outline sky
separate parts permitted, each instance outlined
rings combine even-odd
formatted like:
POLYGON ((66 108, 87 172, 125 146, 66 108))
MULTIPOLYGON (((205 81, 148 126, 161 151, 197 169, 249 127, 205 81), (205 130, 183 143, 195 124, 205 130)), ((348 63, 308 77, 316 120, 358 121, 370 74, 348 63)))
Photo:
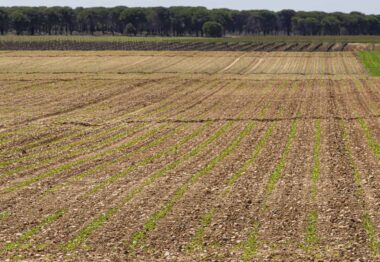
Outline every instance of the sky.
POLYGON ((275 11, 285 9, 289 9, 309 11, 323 11, 330 12, 339 11, 344 12, 359 11, 368 14, 380 14, 380 0, 263 0, 235 0, 231 1, 203 0, 153 0, 155 1, 147 0, 0 0, 0 6, 57 6, 69 6, 73 7, 82 6, 86 7, 97 6, 102 6, 109 7, 121 5, 128 6, 198 6, 205 6, 209 8, 226 8, 242 10, 247 9, 267 9, 275 11))

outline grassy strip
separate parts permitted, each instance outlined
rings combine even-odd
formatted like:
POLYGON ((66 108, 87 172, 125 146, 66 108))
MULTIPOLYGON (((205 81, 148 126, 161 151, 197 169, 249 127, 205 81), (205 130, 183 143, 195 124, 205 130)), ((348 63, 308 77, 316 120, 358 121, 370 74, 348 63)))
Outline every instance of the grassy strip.
MULTIPOLYGON (((311 197, 313 202, 315 203, 317 195, 317 184, 320 178, 320 159, 321 137, 322 132, 321 127, 321 121, 322 120, 318 119, 315 124, 315 139, 313 152, 313 156, 314 160, 311 178, 312 183, 311 190, 311 197)), ((315 249, 319 241, 317 230, 318 213, 316 209, 312 209, 308 215, 306 231, 305 242, 305 248, 308 250, 315 249)))
POLYGON ((380 160, 380 145, 377 143, 372 134, 371 131, 368 126, 364 119, 360 117, 359 119, 358 117, 358 121, 365 134, 367 141, 367 143, 372 150, 378 160, 380 160))
POLYGON ((248 236, 247 240, 243 243, 243 252, 242 257, 243 261, 247 261, 249 260, 256 255, 258 247, 258 235, 260 224, 256 222, 253 225, 252 229, 248 236))
POLYGON ((317 230, 318 214, 317 210, 314 209, 309 212, 307 222, 308 222, 306 230, 306 234, 305 239, 307 251, 308 250, 314 249, 319 242, 318 234, 317 230))
POLYGON ((349 145, 350 138, 345 126, 344 120, 340 120, 339 124, 343 134, 343 139, 345 150, 347 154, 349 159, 349 163, 354 173, 353 173, 357 189, 356 193, 360 199, 361 205, 363 207, 362 222, 363 227, 366 232, 368 240, 368 244, 371 251, 374 255, 380 255, 380 241, 377 237, 376 232, 376 226, 372 220, 367 210, 365 199, 365 191, 362 182, 362 176, 353 157, 351 149, 349 145))
POLYGON ((370 75, 375 76, 380 76, 380 52, 374 52, 362 51, 364 52, 359 52, 359 56, 362 62, 367 69, 370 75))
MULTIPOLYGON (((203 142, 195 147, 189 152, 178 159, 173 161, 162 168, 156 172, 151 176, 147 178, 137 187, 128 193, 124 199, 121 202, 116 209, 118 211, 126 204, 130 201, 146 187, 153 183, 159 178, 167 174, 171 170, 183 162, 198 154, 209 145, 217 139, 223 134, 230 128, 232 127, 233 123, 232 121, 229 121, 216 131, 213 135, 203 142)), ((95 219, 78 232, 78 234, 64 245, 64 249, 68 250, 68 251, 77 249, 82 242, 94 231, 99 228, 111 217, 115 214, 115 211, 110 211, 116 208, 110 208, 106 213, 95 219), (100 217, 105 217, 101 220, 100 217)))
POLYGON ((211 172, 217 165, 235 150, 235 149, 241 142, 253 129, 256 123, 254 121, 250 121, 246 126, 239 134, 219 155, 215 157, 201 170, 192 176, 190 178, 188 181, 177 189, 174 194, 160 209, 160 210, 153 214, 143 226, 143 229, 134 233, 131 241, 129 245, 129 250, 133 252, 137 248, 141 245, 147 234, 155 229, 158 222, 162 219, 171 211, 174 206, 184 195, 201 177, 205 176, 211 172))
POLYGON ((373 222, 368 212, 365 212, 362 217, 362 220, 363 226, 367 234, 367 236, 369 243, 369 247, 372 253, 376 255, 380 255, 380 240, 377 239, 376 226, 373 222))
MULTIPOLYGON (((270 176, 267 183, 266 190, 266 200, 270 196, 280 178, 284 168, 285 168, 285 162, 292 146, 295 137, 297 133, 298 123, 298 119, 292 121, 290 132, 288 136, 287 142, 281 156, 281 158, 276 167, 274 171, 270 176)), ((249 260, 257 253, 258 243, 258 234, 260 227, 260 223, 254 223, 253 227, 247 239, 242 246, 243 251, 242 258, 244 260, 249 260)), ((261 209, 266 210, 267 204, 265 200, 261 209)))
POLYGON ((47 178, 56 175, 74 167, 109 155, 117 151, 121 151, 137 144, 145 139, 150 137, 164 128, 168 126, 168 124, 163 124, 158 127, 148 132, 141 136, 137 137, 122 145, 115 148, 112 148, 102 152, 96 154, 92 156, 90 156, 71 162, 64 164, 59 167, 40 174, 34 177, 25 180, 20 182, 15 183, 4 190, 7 193, 16 191, 47 178))
POLYGON ((18 249, 25 249, 29 248, 32 244, 30 241, 31 238, 40 232, 43 228, 45 226, 57 220, 65 214, 64 210, 60 210, 56 212, 45 217, 40 223, 26 231, 14 242, 6 243, 3 248, 0 249, 0 254, 4 254, 4 253, 18 249))

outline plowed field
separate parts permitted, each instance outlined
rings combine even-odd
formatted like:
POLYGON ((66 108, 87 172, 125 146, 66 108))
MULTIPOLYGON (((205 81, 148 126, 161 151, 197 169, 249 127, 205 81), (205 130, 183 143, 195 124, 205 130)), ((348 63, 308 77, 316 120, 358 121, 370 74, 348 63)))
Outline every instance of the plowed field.
POLYGON ((355 54, 350 52, 318 53, 282 52, 103 52, 3 51, 0 57, 0 260, 53 261, 380 261, 380 79, 369 76, 355 54))

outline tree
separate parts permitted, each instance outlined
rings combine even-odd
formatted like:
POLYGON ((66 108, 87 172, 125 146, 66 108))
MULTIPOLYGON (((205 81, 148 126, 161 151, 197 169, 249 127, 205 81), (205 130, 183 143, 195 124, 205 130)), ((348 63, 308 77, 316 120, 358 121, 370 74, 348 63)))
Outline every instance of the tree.
POLYGON ((73 30, 74 32, 75 24, 75 19, 76 19, 74 11, 70 8, 68 7, 58 8, 58 15, 60 19, 60 31, 62 35, 63 31, 66 35, 68 34, 72 34, 73 30))
POLYGON ((261 34, 263 31, 263 17, 259 14, 255 12, 252 12, 248 17, 245 27, 245 31, 250 34, 261 34))
POLYGON ((233 31, 233 32, 237 32, 239 34, 243 34, 245 30, 245 27, 247 23, 250 14, 248 11, 244 11, 238 12, 240 11, 236 11, 231 14, 231 16, 234 30, 233 31))
POLYGON ((275 12, 264 10, 262 10, 258 12, 258 14, 261 18, 262 28, 262 32, 264 35, 271 34, 276 31, 277 31, 277 26, 278 22, 277 19, 277 15, 275 12))
POLYGON ((21 10, 15 10, 10 14, 10 18, 12 22, 12 25, 18 35, 22 34, 22 33, 28 29, 30 22, 30 21, 27 15, 21 10))
POLYGON ((367 17, 368 31, 369 34, 372 35, 376 35, 380 34, 380 16, 376 16, 372 15, 367 17))
POLYGON ((316 18, 312 17, 306 17, 306 18, 294 16, 292 20, 293 25, 293 29, 297 34, 297 32, 302 35, 315 35, 320 34, 321 25, 319 21, 316 18))
POLYGON ((204 34, 209 37, 222 37, 223 33, 223 28, 221 24, 216 22, 210 21, 204 24, 202 29, 203 29, 204 34))
POLYGON ((226 9, 214 9, 210 10, 204 7, 184 7, 180 6, 167 8, 163 7, 141 8, 130 8, 123 6, 108 8, 100 7, 84 8, 80 7, 75 9, 68 7, 54 6, 56 7, 0 7, 0 35, 11 31, 20 34, 27 33, 31 35, 36 34, 71 34, 75 31, 81 34, 92 34, 96 33, 110 34, 119 34, 177 36, 204 36, 203 26, 208 22, 215 22, 221 26, 223 30, 222 35, 232 34, 241 35, 249 34, 260 35, 294 34, 309 35, 336 35, 340 34, 361 35, 375 35, 380 34, 380 15, 366 15, 358 12, 344 13, 305 12, 290 10, 284 10, 277 12, 265 10, 257 10, 241 11, 226 9))
POLYGON ((279 29, 284 32, 289 36, 292 30, 292 19, 296 14, 297 13, 293 10, 283 10, 279 12, 278 11, 278 15, 279 29))
POLYGON ((195 7, 190 9, 192 19, 191 24, 191 28, 192 32, 194 32, 196 36, 199 36, 199 33, 202 37, 203 35, 203 26, 208 20, 209 22, 209 11, 204 7, 195 7))
POLYGON ((137 33, 137 31, 135 27, 132 23, 128 23, 125 28, 124 30, 124 34, 129 35, 136 35, 137 33))
POLYGON ((210 20, 218 23, 223 27, 225 35, 226 31, 232 31, 233 29, 233 22, 231 16, 231 11, 227 9, 215 9, 211 11, 210 20))
POLYGON ((327 16, 322 19, 321 24, 322 29, 322 33, 326 35, 336 35, 340 34, 340 22, 336 17, 332 16, 327 16))
POLYGON ((110 32, 114 35, 116 32, 121 33, 122 33, 125 28, 123 28, 123 25, 120 19, 122 13, 125 9, 125 7, 119 6, 120 7, 115 7, 108 10, 107 21, 107 27, 110 32))
POLYGON ((142 33, 147 22, 147 18, 146 13, 143 8, 127 8, 122 11, 120 15, 120 21, 124 28, 129 23, 133 24, 136 28, 137 33, 142 33))
POLYGON ((157 35, 165 36, 169 35, 171 22, 170 24, 170 12, 165 8, 161 7, 157 7, 155 8, 151 8, 148 14, 147 19, 148 25, 150 29, 152 35, 157 35))
POLYGON ((169 9, 170 15, 171 31, 171 35, 176 36, 182 36, 186 34, 191 34, 191 15, 188 7, 172 7, 170 8, 169 9))
POLYGON ((8 31, 10 20, 7 11, 4 9, 0 9, 0 34, 3 35, 8 31))

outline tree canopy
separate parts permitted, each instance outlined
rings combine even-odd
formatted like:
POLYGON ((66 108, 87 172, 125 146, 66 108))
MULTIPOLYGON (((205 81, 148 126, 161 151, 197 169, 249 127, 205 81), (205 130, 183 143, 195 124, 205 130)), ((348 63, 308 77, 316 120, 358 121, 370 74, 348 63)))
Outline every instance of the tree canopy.
POLYGON ((380 35, 380 15, 367 15, 357 12, 348 13, 302 12, 297 12, 293 10, 284 10, 277 12, 265 10, 251 10, 239 11, 227 9, 208 9, 204 7, 170 7, 132 8, 119 6, 114 8, 95 7, 91 8, 49 7, 0 7, 0 34, 12 33, 21 34, 39 35, 84 34, 118 34, 141 35, 178 36, 201 36, 205 35, 204 29, 217 24, 222 28, 222 32, 217 36, 230 35, 380 35))
POLYGON ((209 21, 205 23, 204 22, 203 29, 202 27, 204 34, 208 37, 221 37, 223 34, 223 27, 220 23, 213 21, 209 21))

